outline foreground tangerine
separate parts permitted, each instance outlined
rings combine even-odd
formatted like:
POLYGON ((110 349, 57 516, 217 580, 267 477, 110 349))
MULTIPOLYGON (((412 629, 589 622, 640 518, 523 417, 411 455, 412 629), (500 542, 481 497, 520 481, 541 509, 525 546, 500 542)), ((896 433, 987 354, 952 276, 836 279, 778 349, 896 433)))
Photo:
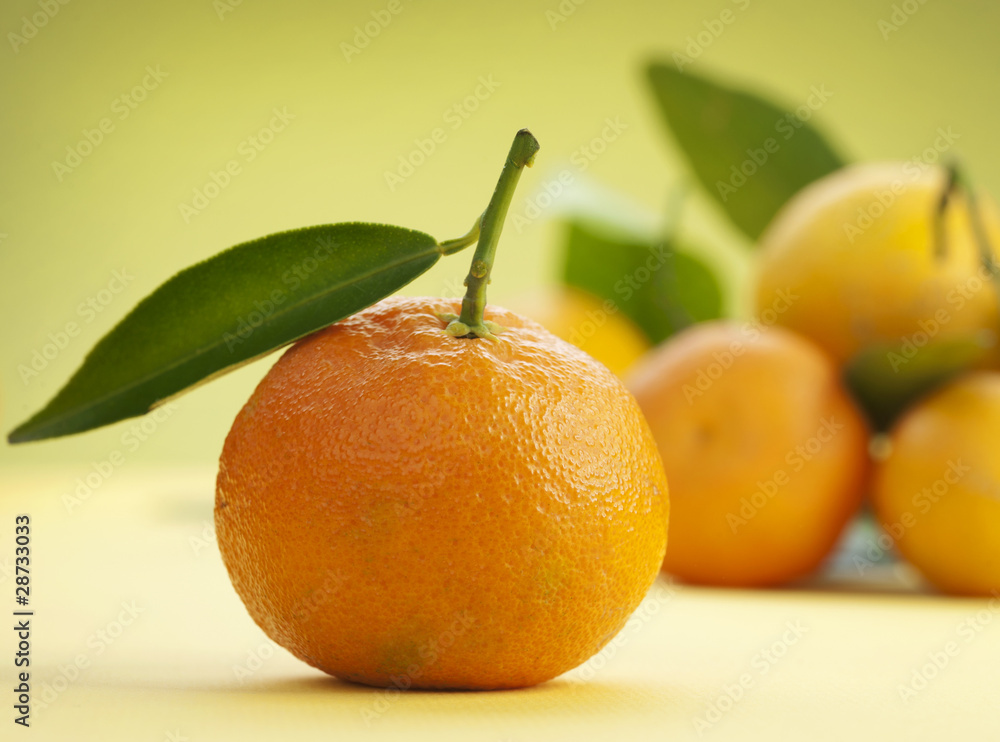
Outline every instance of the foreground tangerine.
POLYGON ((961 376, 917 404, 902 417, 891 432, 888 456, 878 464, 873 483, 872 501, 884 529, 909 562, 915 565, 929 581, 945 592, 967 595, 1000 596, 1000 459, 996 456, 1000 437, 1000 373, 984 371, 961 376))
POLYGON ((459 301, 393 297, 296 343, 269 371, 233 424, 221 457, 216 504, 217 542, 233 583, 253 619, 276 642, 311 665, 345 680, 378 686, 490 689, 530 686, 559 675, 594 655, 619 631, 654 581, 665 553, 668 488, 655 443, 635 401, 607 368, 530 320, 491 306, 485 315, 505 329, 493 340, 451 336, 442 315, 458 311, 459 301))
POLYGON ((636 367, 627 382, 643 410, 657 440, 671 488, 670 544, 663 568, 688 582, 729 586, 760 586, 780 584, 809 574, 824 560, 860 504, 867 467, 867 433, 865 423, 842 385, 833 362, 813 344, 789 331, 775 327, 764 330, 723 321, 697 324, 667 341, 636 367))

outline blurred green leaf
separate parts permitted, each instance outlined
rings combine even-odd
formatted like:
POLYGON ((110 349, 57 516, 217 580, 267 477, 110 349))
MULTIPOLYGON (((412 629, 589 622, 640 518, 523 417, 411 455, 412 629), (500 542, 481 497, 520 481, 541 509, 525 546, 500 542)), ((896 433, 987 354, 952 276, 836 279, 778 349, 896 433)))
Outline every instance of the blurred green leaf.
POLYGON ((428 234, 393 226, 355 223, 318 226, 278 233, 232 247, 175 275, 141 302, 92 349, 77 372, 45 408, 8 435, 12 443, 69 435, 146 413, 157 404, 209 378, 239 366, 354 313, 396 291, 430 268, 440 257, 442 247, 428 234))
POLYGON ((679 71, 673 63, 652 63, 648 69, 648 77, 661 112, 702 185, 722 207, 734 223, 752 240, 756 240, 781 206, 805 185, 844 166, 844 161, 808 120, 831 94, 822 86, 814 86, 798 110, 809 114, 802 117, 751 93, 722 85, 692 73, 679 71))
POLYGON ((710 269, 687 251, 678 249, 669 241, 649 242, 577 220, 567 223, 563 280, 568 285, 588 292, 604 300, 609 300, 639 326, 653 343, 658 343, 692 323, 719 317, 722 311, 722 294, 718 281, 710 269))
POLYGON ((844 367, 845 380, 877 430, 887 430, 896 418, 922 396, 983 360, 990 351, 991 345, 978 335, 932 341, 923 346, 892 344, 878 344, 862 350, 844 367))

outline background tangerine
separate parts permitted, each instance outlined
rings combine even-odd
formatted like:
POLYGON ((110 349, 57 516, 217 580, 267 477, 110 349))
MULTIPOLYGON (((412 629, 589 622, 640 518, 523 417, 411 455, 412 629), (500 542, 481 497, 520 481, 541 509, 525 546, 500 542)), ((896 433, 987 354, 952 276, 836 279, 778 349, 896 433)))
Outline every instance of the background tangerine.
POLYGON ((749 328, 721 320, 694 325, 662 345, 636 367, 627 381, 645 414, 657 440, 671 486, 672 516, 665 570, 689 582, 728 586, 758 586, 779 584, 808 574, 824 560, 862 500, 868 464, 866 424, 844 388, 832 361, 815 345, 782 327, 749 328))

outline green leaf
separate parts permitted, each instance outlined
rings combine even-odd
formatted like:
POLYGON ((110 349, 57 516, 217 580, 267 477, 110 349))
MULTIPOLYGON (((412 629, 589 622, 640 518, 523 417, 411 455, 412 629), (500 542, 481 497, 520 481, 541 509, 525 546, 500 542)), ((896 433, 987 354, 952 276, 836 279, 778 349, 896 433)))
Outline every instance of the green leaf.
POLYGON ((653 63, 648 69, 648 77, 660 109, 697 178, 733 221, 750 238, 755 241, 782 205, 805 185, 842 167, 844 161, 808 120, 814 114, 810 105, 819 106, 829 93, 816 85, 799 110, 810 111, 805 121, 792 112, 751 93, 725 86, 689 72, 680 72, 673 64, 653 63))
POLYGON ((687 251, 680 249, 669 241, 648 241, 578 220, 569 222, 567 226, 563 280, 567 285, 581 289, 605 300, 609 300, 635 322, 654 344, 658 343, 692 323, 720 317, 722 312, 722 294, 719 284, 711 270, 687 251))
POLYGON ((442 248, 428 234, 388 225, 347 223, 319 226, 277 233, 233 247, 180 272, 142 301, 92 349, 77 372, 45 408, 10 433, 8 442, 15 443, 73 434, 146 413, 157 404, 201 382, 246 363, 379 301, 429 269, 440 257, 442 248))
POLYGON ((967 336, 933 341, 920 348, 902 349, 899 344, 878 344, 862 350, 845 366, 845 380, 876 429, 883 430, 889 428, 898 415, 927 393, 983 360, 990 351, 990 346, 977 336, 967 336))

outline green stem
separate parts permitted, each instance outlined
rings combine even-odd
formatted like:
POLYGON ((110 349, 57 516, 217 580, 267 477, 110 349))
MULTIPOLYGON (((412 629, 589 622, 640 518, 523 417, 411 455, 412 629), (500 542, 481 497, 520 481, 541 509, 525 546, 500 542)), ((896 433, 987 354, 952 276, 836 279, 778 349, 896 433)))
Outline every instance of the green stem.
POLYGON ((450 255, 461 250, 477 241, 480 235, 480 230, 483 216, 481 215, 476 220, 472 228, 466 234, 461 237, 444 241, 439 244, 441 254, 444 256, 450 255))
POLYGON ((947 255, 947 240, 945 220, 946 212, 952 198, 958 187, 959 177, 959 168, 957 162, 952 161, 945 166, 946 180, 940 194, 934 217, 934 239, 935 257, 939 260, 943 260, 947 255))
POLYGON ((459 317, 451 319, 447 332, 454 335, 487 338, 500 329, 484 320, 484 312, 486 305, 486 292, 502 227, 523 168, 532 165, 540 146, 534 136, 526 129, 521 129, 515 136, 493 195, 480 221, 479 228, 479 240, 465 284, 467 288, 459 317))
POLYGON ((957 185, 965 194, 972 229, 980 254, 980 258, 983 266, 992 279, 996 280, 999 272, 996 259, 985 228, 975 191, 963 170, 959 166, 954 165, 954 178, 957 185))
POLYGON ((981 262, 991 277, 997 277, 1000 272, 984 225, 975 190, 961 165, 955 160, 946 165, 946 181, 939 200, 936 213, 936 253, 940 259, 947 254, 945 219, 945 213, 954 194, 961 193, 965 196, 971 229, 979 250, 981 262))
POLYGON ((979 251, 981 263, 990 279, 999 299, 1000 297, 1000 270, 984 224, 975 191, 962 166, 955 160, 946 165, 947 178, 938 207, 936 228, 937 254, 939 258, 943 258, 946 251, 946 230, 944 225, 945 211, 953 194, 960 191, 965 197, 971 228, 979 251))
MULTIPOLYGON (((664 296, 677 296, 680 291, 677 278, 676 249, 679 238, 684 203, 688 195, 688 186, 683 183, 674 188, 669 195, 665 215, 666 223, 661 231, 660 244, 666 257, 664 282, 670 285, 670 289, 664 296)), ((676 332, 695 323, 694 319, 682 304, 668 299, 663 307, 676 332)), ((650 249, 658 246, 649 245, 650 249)))

